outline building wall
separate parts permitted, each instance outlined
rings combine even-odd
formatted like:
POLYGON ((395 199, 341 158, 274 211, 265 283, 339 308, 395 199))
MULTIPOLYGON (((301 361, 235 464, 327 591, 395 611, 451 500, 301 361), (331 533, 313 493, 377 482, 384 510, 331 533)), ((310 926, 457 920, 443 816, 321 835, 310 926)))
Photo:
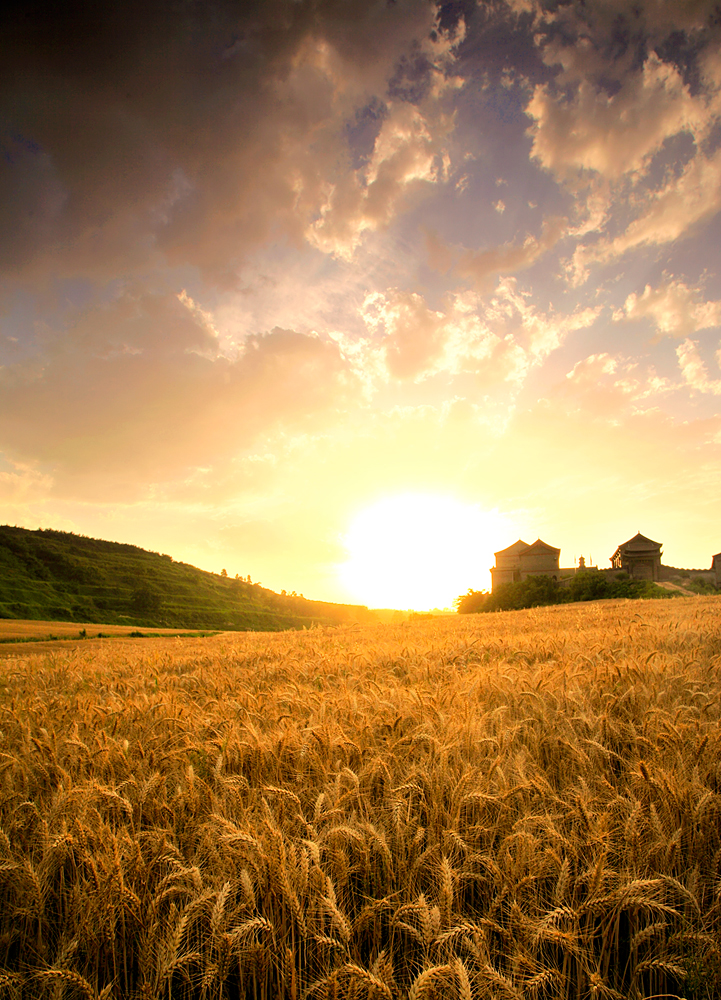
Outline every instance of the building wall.
POLYGON ((621 569, 627 573, 631 579, 656 581, 660 579, 661 563, 661 553, 647 548, 641 551, 630 549, 621 550, 621 569))
POLYGON ((532 576, 547 575, 558 579, 560 573, 559 566, 559 552, 549 551, 542 546, 535 549, 520 541, 509 547, 510 551, 495 552, 496 565, 491 568, 492 591, 502 584, 516 582, 521 582, 532 576))
POLYGON ((633 580, 646 580, 653 581, 659 578, 658 567, 656 561, 652 558, 648 558, 626 557, 623 564, 623 568, 633 580))
POLYGON ((520 560, 520 567, 523 574, 532 575, 546 574, 551 575, 558 574, 559 570, 558 558, 549 553, 541 551, 530 555, 522 554, 520 560))
POLYGON ((716 583, 716 574, 713 568, 709 569, 693 569, 679 568, 662 565, 660 567, 659 579, 663 581, 667 581, 679 578, 700 578, 711 583, 716 583))
POLYGON ((519 563, 519 558, 518 554, 510 554, 506 555, 497 555, 496 558, 497 570, 512 570, 514 567, 518 569, 519 563))
POLYGON ((517 568, 514 570, 513 566, 505 568, 491 568, 492 584, 492 592, 501 584, 513 582, 520 579, 520 572, 517 568))

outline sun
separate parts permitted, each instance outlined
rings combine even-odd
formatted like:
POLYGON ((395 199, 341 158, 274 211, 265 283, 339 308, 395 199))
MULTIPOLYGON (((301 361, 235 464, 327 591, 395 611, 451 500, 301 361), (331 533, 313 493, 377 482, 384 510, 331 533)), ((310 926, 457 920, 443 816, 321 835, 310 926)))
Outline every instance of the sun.
POLYGON ((447 496, 412 493, 385 498, 357 514, 344 539, 350 558, 339 567, 339 574, 345 587, 354 598, 369 606, 421 610, 451 607, 453 599, 470 589, 486 589, 490 583, 489 570, 498 541, 508 533, 508 523, 497 511, 489 512, 447 496))

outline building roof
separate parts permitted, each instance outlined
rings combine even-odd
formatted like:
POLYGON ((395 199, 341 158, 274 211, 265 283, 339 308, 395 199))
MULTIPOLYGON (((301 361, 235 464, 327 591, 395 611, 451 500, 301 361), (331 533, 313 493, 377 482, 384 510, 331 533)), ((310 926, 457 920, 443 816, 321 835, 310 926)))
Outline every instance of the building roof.
POLYGON ((638 532, 635 536, 619 546, 619 549, 633 548, 640 549, 645 549, 652 547, 660 549, 663 544, 652 540, 638 532))
POLYGON ((527 555, 533 552, 534 554, 542 551, 556 554, 560 554, 560 548, 555 548, 539 539, 527 547, 522 554, 527 555))
POLYGON ((505 549, 494 552, 495 557, 506 555, 517 555, 532 547, 520 539, 505 549))
POLYGON ((652 540, 638 532, 635 536, 623 543, 621 543, 610 558, 612 564, 617 557, 623 559, 623 556, 637 554, 651 554, 661 556, 662 544, 652 540))

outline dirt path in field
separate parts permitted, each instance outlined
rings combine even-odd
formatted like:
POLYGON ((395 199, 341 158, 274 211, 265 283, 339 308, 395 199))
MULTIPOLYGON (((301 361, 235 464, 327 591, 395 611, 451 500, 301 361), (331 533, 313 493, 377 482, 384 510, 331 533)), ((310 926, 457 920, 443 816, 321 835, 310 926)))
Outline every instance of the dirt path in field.
POLYGON ((657 585, 665 589, 677 591, 685 595, 697 597, 699 595, 688 589, 677 584, 666 581, 664 582, 659 582, 657 585))

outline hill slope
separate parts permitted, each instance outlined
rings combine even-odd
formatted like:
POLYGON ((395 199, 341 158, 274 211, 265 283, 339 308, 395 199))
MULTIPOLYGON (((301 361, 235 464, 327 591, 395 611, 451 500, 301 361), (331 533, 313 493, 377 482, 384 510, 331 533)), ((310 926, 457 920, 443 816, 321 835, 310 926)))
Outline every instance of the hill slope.
POLYGON ((0 617, 73 621, 95 621, 111 624, 135 624, 143 626, 251 630, 275 630, 352 621, 375 621, 375 616, 365 607, 306 600, 301 597, 281 595, 245 580, 220 576, 132 545, 99 540, 50 529, 33 531, 9 526, 0 526, 0 617))

